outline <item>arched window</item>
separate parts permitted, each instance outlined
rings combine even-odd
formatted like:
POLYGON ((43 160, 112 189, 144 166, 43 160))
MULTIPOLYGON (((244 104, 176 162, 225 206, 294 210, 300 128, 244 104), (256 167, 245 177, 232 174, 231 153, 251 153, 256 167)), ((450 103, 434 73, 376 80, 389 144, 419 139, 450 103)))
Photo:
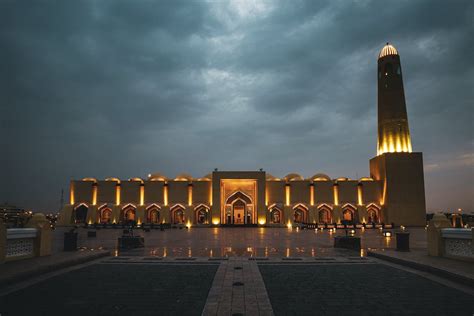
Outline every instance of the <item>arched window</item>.
POLYGON ((393 72, 393 67, 391 63, 387 63, 385 66, 384 74, 387 76, 387 75, 391 75, 393 72))
POLYGON ((74 213, 73 220, 74 218, 74 223, 78 224, 83 223, 87 222, 86 221, 88 211, 88 207, 84 204, 82 204, 80 205, 74 209, 74 213))
POLYGON ((353 220, 353 214, 352 210, 347 209, 343 211, 343 220, 348 222, 352 222, 353 220))
POLYGON ((271 211, 271 223, 276 224, 280 224, 282 220, 282 214, 281 210, 277 209, 278 208, 273 208, 271 211))

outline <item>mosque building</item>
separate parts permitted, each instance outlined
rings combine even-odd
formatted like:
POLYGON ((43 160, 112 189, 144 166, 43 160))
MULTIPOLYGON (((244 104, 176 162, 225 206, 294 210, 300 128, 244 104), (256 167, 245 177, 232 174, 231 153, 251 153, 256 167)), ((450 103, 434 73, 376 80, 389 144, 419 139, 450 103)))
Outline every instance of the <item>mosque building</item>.
POLYGON ((114 178, 99 180, 92 178, 70 181, 70 201, 60 212, 58 225, 75 225, 83 223, 117 224, 132 221, 139 223, 164 223, 199 226, 238 225, 283 226, 308 223, 330 224, 349 223, 390 223, 407 226, 425 226, 425 198, 422 153, 413 152, 408 123, 401 68, 400 57, 396 49, 387 43, 378 56, 377 80, 378 84, 378 127, 377 156, 370 160, 370 176, 357 179, 341 178, 333 179, 321 172, 307 178, 293 172, 280 178, 262 171, 215 171, 201 178, 195 178, 187 174, 181 174, 174 178, 169 178, 161 174, 149 174, 147 179, 133 178, 126 180, 114 178))

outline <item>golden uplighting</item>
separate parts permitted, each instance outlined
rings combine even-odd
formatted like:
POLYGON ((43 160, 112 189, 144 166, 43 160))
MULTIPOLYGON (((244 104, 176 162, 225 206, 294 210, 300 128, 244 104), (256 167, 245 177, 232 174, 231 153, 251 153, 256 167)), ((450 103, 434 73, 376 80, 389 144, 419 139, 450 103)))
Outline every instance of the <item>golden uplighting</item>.
POLYGON ((289 206, 291 201, 290 200, 290 185, 288 184, 286 184, 285 189, 285 198, 286 206, 289 206))
POLYGON ((167 206, 168 206, 168 187, 166 181, 165 184, 163 188, 164 190, 163 189, 164 195, 164 205, 167 206))
POLYGON ((218 218, 213 218, 212 222, 214 226, 215 225, 219 225, 220 221, 218 218))
POLYGON ((384 237, 391 237, 392 235, 393 234, 389 231, 384 231, 386 232, 383 232, 384 237))
POLYGON ((259 219, 259 224, 261 225, 265 225, 266 221, 264 218, 260 218, 262 219, 259 219))
POLYGON ((74 205, 75 201, 74 190, 74 182, 71 181, 70 186, 70 204, 73 205, 74 205))
POLYGON ((142 221, 140 217, 139 217, 137 221, 137 226, 140 226, 142 223, 142 221))
POLYGON ((338 185, 336 184, 334 184, 333 189, 334 201, 334 205, 338 205, 339 203, 338 185))
POLYGON ((116 188, 116 205, 120 205, 121 201, 121 187, 119 183, 117 183, 116 188))
POLYGON ((141 184, 140 187, 140 205, 142 206, 144 205, 145 193, 145 189, 143 184, 141 184))
POLYGON ((88 223, 90 226, 92 224, 92 220, 93 219, 89 218, 88 223))
POLYGON ((189 184, 188 187, 188 205, 191 206, 192 206, 193 200, 193 189, 192 184, 189 184))
POLYGON ((362 185, 359 185, 357 186, 358 190, 358 205, 363 205, 363 198, 362 185))
POLYGON ((186 224, 186 226, 188 229, 191 228, 191 222, 188 220, 186 224))
POLYGON ((95 183, 92 187, 92 205, 96 205, 97 203, 97 186, 95 183))
POLYGON ((292 225, 290 221, 288 221, 287 226, 288 229, 292 229, 292 225))
POLYGON ((314 183, 312 183, 310 187, 310 205, 313 206, 314 206, 314 183))

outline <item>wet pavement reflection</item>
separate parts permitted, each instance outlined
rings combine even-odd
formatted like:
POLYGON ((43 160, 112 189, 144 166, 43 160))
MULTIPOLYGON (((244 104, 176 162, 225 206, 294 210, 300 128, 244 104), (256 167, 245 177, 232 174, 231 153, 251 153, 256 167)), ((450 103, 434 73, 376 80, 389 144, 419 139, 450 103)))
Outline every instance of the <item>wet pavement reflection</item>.
MULTIPOLYGON (((133 234, 145 237, 145 247, 128 251, 118 251, 117 246, 117 238, 123 234, 123 229, 97 229, 97 237, 92 238, 86 233, 94 229, 79 228, 79 246, 91 249, 109 249, 113 255, 171 257, 208 257, 213 258, 238 256, 243 257, 306 257, 353 256, 355 252, 333 248, 335 236, 346 235, 344 228, 333 231, 325 230, 308 230, 281 228, 245 228, 202 228, 155 230, 147 232, 141 229, 135 229, 133 234)), ((361 237, 362 249, 358 255, 365 256, 367 249, 388 249, 396 247, 395 228, 392 232, 392 237, 384 237, 381 230, 375 229, 355 230, 355 236, 361 237)), ((426 248, 426 231, 422 228, 412 228, 410 232, 410 242, 412 248, 426 248)), ((63 234, 66 229, 59 229, 54 232, 55 240, 54 245, 55 251, 61 251, 63 234)))

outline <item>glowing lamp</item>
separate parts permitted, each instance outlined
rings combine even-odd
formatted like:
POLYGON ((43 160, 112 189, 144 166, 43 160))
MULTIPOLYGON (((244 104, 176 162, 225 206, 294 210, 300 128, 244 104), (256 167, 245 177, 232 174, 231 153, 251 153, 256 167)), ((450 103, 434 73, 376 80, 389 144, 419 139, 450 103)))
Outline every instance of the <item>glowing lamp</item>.
POLYGON ((383 236, 386 237, 391 237, 392 235, 393 234, 389 231, 385 231, 384 233, 383 231, 383 236))
POLYGON ((212 221, 213 225, 219 225, 220 221, 218 218, 214 218, 212 221))
POLYGON ((191 224, 189 220, 188 220, 186 224, 186 228, 189 228, 187 229, 191 228, 191 224))
POLYGON ((265 225, 266 221, 266 220, 262 218, 262 219, 259 220, 259 224, 261 225, 265 225))

